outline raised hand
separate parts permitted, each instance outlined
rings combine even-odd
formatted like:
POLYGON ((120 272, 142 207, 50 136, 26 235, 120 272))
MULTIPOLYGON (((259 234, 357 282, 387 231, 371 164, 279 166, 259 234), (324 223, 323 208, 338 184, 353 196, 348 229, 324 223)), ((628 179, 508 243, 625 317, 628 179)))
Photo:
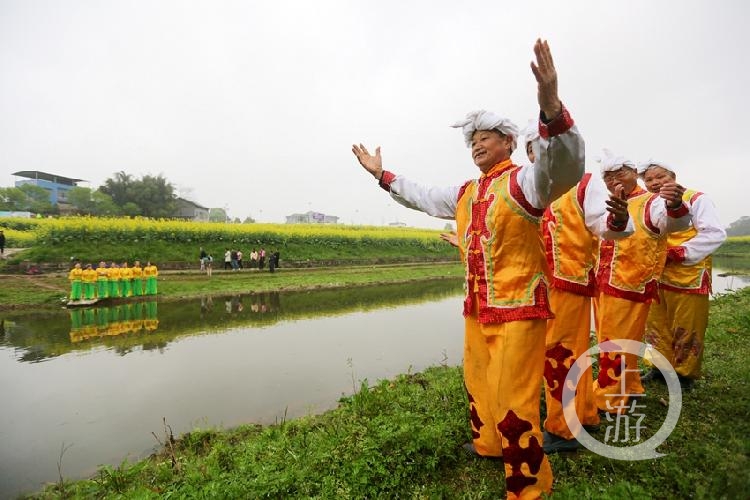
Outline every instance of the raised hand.
POLYGON ((660 197, 664 199, 666 202, 667 207, 672 209, 679 208, 682 204, 682 197, 685 191, 685 188, 679 184, 673 181, 663 183, 659 191, 660 197))
POLYGON ((609 199, 605 202, 607 206, 606 210, 613 216, 613 222, 618 225, 626 224, 629 218, 627 197, 624 188, 621 184, 617 184, 610 195, 609 199))
POLYGON ((549 47, 547 41, 537 40, 534 47, 534 51, 536 58, 536 63, 531 61, 531 68, 538 84, 538 100, 540 108, 547 120, 551 120, 557 117, 562 110, 562 104, 558 96, 557 85, 557 74, 549 47))
POLYGON ((452 233, 442 233, 440 234, 440 238, 455 247, 459 246, 457 234, 454 232, 450 232, 452 233))
POLYGON ((369 153, 366 147, 362 144, 356 145, 356 144, 352 146, 352 151, 357 158, 360 164, 371 174, 377 179, 381 179, 383 170, 382 165, 382 159, 380 151, 380 146, 376 148, 374 156, 369 153))

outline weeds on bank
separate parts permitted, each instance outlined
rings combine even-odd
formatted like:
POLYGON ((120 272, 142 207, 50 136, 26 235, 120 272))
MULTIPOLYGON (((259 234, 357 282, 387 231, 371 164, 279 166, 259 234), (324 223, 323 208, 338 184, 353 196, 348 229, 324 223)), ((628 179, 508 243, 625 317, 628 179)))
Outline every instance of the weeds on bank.
MULTIPOLYGON (((459 445, 469 439, 465 396, 460 368, 440 366, 415 374, 402 375, 391 381, 382 381, 371 387, 367 380, 361 382, 356 393, 341 399, 339 409, 266 427, 248 425, 230 431, 196 430, 176 440, 174 447, 137 464, 122 464, 119 468, 103 467, 95 478, 66 484, 64 491, 53 485, 37 498, 93 498, 113 496, 147 498, 437 498, 492 499, 504 496, 503 465, 492 461, 477 460, 465 455, 459 445)), ((750 331, 750 290, 744 290, 713 301, 704 364, 706 375, 683 399, 681 416, 673 433, 658 449, 665 457, 637 462, 614 461, 585 451, 549 457, 555 474, 554 499, 745 498, 750 488, 748 455, 750 428, 750 377, 748 335, 750 331)), ((650 420, 662 421, 667 409, 658 401, 669 397, 665 386, 647 385, 646 411, 650 420)), ((595 436, 603 438, 603 428, 595 436)))

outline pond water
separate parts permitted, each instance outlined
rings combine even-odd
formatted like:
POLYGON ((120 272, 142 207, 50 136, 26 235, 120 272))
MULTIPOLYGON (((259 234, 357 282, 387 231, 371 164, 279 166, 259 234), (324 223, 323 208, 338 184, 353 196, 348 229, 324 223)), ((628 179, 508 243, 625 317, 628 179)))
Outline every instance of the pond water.
MULTIPOLYGON (((0 313, 0 499, 40 488, 44 482, 56 482, 61 448, 67 447, 62 460, 62 475, 74 478, 93 474, 99 464, 118 464, 127 458, 134 460, 149 454, 157 444, 153 434, 163 437, 163 417, 177 435, 198 427, 230 427, 244 423, 270 423, 332 408, 342 395, 351 395, 365 378, 371 382, 439 364, 460 365, 462 356, 463 322, 461 316, 462 282, 453 280, 299 293, 212 297, 180 302, 145 302, 106 307, 30 314, 0 313)), ((750 277, 726 276, 718 269, 714 273, 714 293, 750 286, 750 277)))

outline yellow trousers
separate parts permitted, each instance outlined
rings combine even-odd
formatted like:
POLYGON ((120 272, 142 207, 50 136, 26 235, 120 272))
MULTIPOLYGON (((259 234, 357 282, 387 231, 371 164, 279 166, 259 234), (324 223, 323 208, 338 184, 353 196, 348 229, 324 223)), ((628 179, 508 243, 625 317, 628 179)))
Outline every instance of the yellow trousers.
POLYGON ((704 340, 708 317, 709 303, 709 295, 695 294, 689 294, 659 289, 659 303, 652 304, 649 312, 646 329, 646 341, 652 344, 672 365, 679 376, 695 379, 700 378, 701 365, 704 346, 704 340))
MULTIPOLYGON (((600 410, 612 413, 623 413, 632 394, 644 394, 645 391, 641 383, 638 365, 638 357, 634 354, 610 352, 599 354, 599 372, 597 380, 593 383, 595 403, 600 410), (621 361, 624 356, 624 367, 621 361)), ((598 343, 609 340, 615 343, 619 339, 643 341, 649 308, 649 303, 631 301, 601 293, 594 300, 598 343)))
MULTIPOLYGON (((581 428, 569 428, 563 415, 562 396, 564 382, 570 367, 578 357, 589 349, 591 306, 591 297, 584 296, 553 288, 549 296, 551 308, 556 318, 547 321, 546 340, 546 357, 544 371, 546 411, 547 415, 544 425, 546 431, 569 440, 577 436, 581 428)), ((584 425, 597 425, 600 420, 594 399, 592 373, 589 368, 580 379, 576 389, 574 402, 579 422, 584 425)))
POLYGON ((525 499, 539 498, 543 493, 550 493, 552 485, 552 470, 542 449, 542 437, 539 423, 540 393, 545 355, 544 345, 546 320, 526 320, 495 324, 479 324, 476 312, 465 319, 464 376, 469 399, 473 442, 478 453, 488 456, 503 456, 505 472, 507 497, 525 499))

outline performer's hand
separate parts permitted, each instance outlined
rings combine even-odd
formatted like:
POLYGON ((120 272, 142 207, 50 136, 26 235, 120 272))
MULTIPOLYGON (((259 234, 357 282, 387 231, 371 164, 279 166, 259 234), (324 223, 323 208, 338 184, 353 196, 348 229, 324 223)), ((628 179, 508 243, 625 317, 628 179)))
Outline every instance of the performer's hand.
POLYGON ((383 170, 382 165, 382 159, 380 151, 380 147, 377 147, 374 156, 370 154, 365 146, 361 144, 352 146, 352 151, 357 158, 360 164, 379 181, 381 179, 383 170))
POLYGON ((531 61, 531 68, 538 84, 538 100, 540 108, 547 120, 551 120, 557 117, 562 111, 562 104, 559 98, 557 90, 557 75, 550 50, 547 41, 537 40, 534 47, 534 51, 536 58, 536 63, 531 61))
POLYGON ((452 233, 442 233, 440 234, 440 238, 455 247, 459 247, 457 234, 454 232, 450 232, 452 233))
POLYGON ((682 204, 682 197, 686 189, 672 180, 663 184, 662 185, 659 191, 660 196, 665 200, 667 208, 674 209, 679 208, 682 204))
POLYGON ((624 188, 621 184, 617 184, 614 188, 613 192, 610 195, 609 199, 605 202, 607 206, 606 210, 613 216, 613 222, 619 226, 627 223, 629 217, 627 196, 625 194, 624 188))

